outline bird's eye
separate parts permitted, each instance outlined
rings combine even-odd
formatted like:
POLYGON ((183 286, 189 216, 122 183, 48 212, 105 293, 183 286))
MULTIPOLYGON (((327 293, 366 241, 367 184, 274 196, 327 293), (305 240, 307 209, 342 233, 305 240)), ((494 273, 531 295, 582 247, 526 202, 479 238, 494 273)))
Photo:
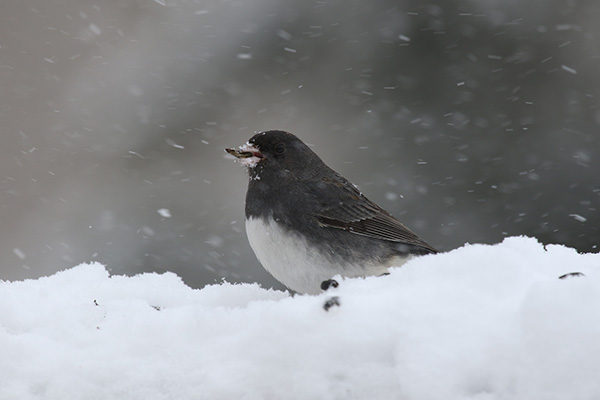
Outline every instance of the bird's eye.
POLYGON ((285 145, 284 143, 277 143, 274 148, 274 151, 276 155, 282 155, 285 151, 286 150, 285 145))

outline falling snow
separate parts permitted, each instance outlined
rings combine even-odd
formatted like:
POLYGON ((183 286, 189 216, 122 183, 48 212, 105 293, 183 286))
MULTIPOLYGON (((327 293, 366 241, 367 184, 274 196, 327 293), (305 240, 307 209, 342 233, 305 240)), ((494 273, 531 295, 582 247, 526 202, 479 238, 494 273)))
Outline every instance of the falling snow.
POLYGON ((26 258, 26 254, 20 249, 19 248, 15 248, 14 247, 13 252, 18 258, 22 260, 26 258))
POLYGON ((170 210, 166 208, 161 208, 157 210, 158 214, 164 218, 171 218, 172 216, 170 210))
POLYGON ((578 72, 575 69, 565 65, 561 65, 561 68, 565 71, 575 75, 578 72))
POLYGON ((578 214, 570 214, 568 215, 572 217, 576 220, 583 223, 587 221, 587 218, 584 217, 578 214))

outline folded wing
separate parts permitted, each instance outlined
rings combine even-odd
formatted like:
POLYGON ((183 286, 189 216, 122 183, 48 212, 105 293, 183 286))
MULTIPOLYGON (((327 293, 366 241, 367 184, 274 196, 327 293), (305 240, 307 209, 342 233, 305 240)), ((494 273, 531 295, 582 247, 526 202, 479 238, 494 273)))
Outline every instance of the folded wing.
POLYGON ((320 185, 316 185, 322 190, 327 190, 330 195, 318 197, 330 199, 327 203, 321 203, 321 212, 316 216, 321 226, 340 229, 356 234, 393 242, 406 246, 406 253, 421 254, 436 253, 437 250, 425 242, 388 212, 362 195, 356 187, 348 182, 342 177, 337 174, 336 179, 322 179, 320 185))

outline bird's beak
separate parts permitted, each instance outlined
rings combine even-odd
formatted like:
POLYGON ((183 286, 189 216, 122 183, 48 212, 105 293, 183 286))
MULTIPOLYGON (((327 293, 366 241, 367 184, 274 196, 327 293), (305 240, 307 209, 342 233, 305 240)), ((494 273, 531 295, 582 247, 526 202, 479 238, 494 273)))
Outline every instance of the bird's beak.
POLYGON ((248 143, 246 143, 237 149, 231 148, 226 148, 225 151, 229 154, 237 158, 243 166, 253 167, 259 162, 263 159, 263 155, 258 148, 248 143))
POLYGON ((237 150, 233 148, 226 148, 225 151, 231 155, 232 155, 237 158, 246 158, 251 157, 253 156, 252 152, 248 151, 237 150))

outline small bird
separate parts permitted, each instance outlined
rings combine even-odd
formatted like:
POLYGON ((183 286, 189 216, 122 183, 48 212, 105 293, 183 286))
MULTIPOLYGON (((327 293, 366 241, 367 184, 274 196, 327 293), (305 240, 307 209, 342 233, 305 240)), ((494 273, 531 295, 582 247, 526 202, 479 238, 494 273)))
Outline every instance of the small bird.
POLYGON ((248 142, 237 149, 229 148, 224 150, 238 159, 247 169, 250 177, 245 204, 246 230, 249 242, 259 261, 274 278, 293 291, 305 294, 319 294, 322 289, 321 284, 337 275, 344 277, 361 277, 386 274, 390 266, 400 266, 413 256, 437 253, 436 249, 422 240, 387 211, 364 196, 355 186, 325 164, 309 147, 293 134, 277 129, 256 134, 248 142))

